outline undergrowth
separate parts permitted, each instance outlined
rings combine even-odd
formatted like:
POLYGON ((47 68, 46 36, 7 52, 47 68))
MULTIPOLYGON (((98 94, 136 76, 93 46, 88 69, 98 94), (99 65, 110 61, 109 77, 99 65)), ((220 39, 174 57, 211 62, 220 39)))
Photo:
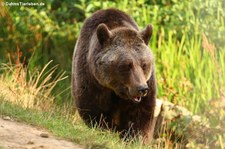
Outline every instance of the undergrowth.
MULTIPOLYGON (((56 68, 53 66, 51 70, 46 72, 46 68, 50 66, 50 62, 39 72, 25 72, 29 71, 21 65, 17 66, 7 65, 5 64, 0 66, 2 72, 0 79, 0 116, 6 115, 14 118, 18 120, 21 120, 34 125, 46 128, 54 134, 61 137, 68 139, 84 146, 87 148, 133 148, 137 149, 152 148, 177 148, 175 149, 184 148, 187 144, 182 138, 182 133, 180 137, 174 138, 173 134, 166 124, 160 131, 160 138, 153 141, 151 145, 148 146, 141 143, 141 138, 137 138, 131 142, 125 142, 119 138, 119 134, 115 132, 111 132, 108 130, 102 130, 97 127, 89 128, 85 125, 71 103, 66 103, 62 106, 57 106, 54 102, 54 96, 50 92, 56 84, 66 78, 62 73, 56 80, 50 78, 56 68)), ((204 144, 193 141, 188 143, 189 147, 214 146, 222 146, 224 145, 223 141, 225 136, 217 134, 213 141, 218 144, 204 144), (218 138, 218 141, 214 141, 218 138)), ((225 113, 221 113, 222 111, 211 110, 211 117, 219 112, 220 117, 218 117, 215 121, 214 127, 222 127, 222 125, 219 121, 223 120, 225 113)), ((195 136, 198 136, 199 132, 195 132, 195 136)), ((179 134, 179 130, 176 130, 179 134)))
MULTIPOLYGON (((88 128, 83 122, 74 108, 72 104, 64 104, 64 106, 57 106, 54 102, 54 96, 50 93, 54 86, 60 81, 66 78, 62 72, 57 79, 50 79, 56 68, 54 65, 50 71, 46 71, 46 68, 50 66, 51 60, 41 71, 33 72, 28 72, 27 68, 20 65, 14 66, 10 64, 4 64, 0 65, 1 74, 0 81, 0 115, 2 116, 6 115, 20 121, 24 121, 33 125, 39 126, 46 128, 55 135, 68 139, 84 146, 87 148, 135 148, 139 149, 146 148, 146 149, 150 147, 141 143, 141 138, 137 138, 130 142, 125 142, 119 138, 119 134, 115 132, 111 132, 108 130, 102 130, 97 127, 92 128, 88 128)), ((175 142, 171 142, 171 136, 166 134, 163 138, 153 142, 150 148, 169 148, 174 147, 179 148, 184 145, 175 142)))

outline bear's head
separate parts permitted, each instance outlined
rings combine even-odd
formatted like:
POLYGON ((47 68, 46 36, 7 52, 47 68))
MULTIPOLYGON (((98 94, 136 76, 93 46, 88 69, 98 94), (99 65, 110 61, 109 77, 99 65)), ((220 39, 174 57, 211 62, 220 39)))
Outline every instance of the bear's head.
POLYGON ((102 86, 112 89, 117 95, 124 99, 133 101, 139 103, 143 97, 147 95, 149 88, 147 81, 149 80, 154 70, 154 59, 148 44, 152 34, 152 26, 148 25, 145 29, 141 31, 137 31, 133 29, 128 27, 123 27, 117 28, 110 30, 105 24, 101 24, 97 27, 96 34, 100 47, 100 51, 98 52, 94 61, 95 68, 93 72, 96 79, 102 86))

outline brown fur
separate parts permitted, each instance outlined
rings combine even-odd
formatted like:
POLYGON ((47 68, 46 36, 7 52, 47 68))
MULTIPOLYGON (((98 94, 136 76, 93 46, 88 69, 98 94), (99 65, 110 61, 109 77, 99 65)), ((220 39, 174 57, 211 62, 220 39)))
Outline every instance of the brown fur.
POLYGON ((116 9, 99 10, 85 21, 75 48, 75 52, 73 57, 72 84, 72 91, 79 114, 88 126, 98 125, 104 128, 115 129, 120 132, 122 137, 134 137, 139 134, 143 136, 145 141, 148 142, 152 137, 150 133, 154 128, 152 124, 156 97, 156 86, 154 66, 154 59, 150 50, 147 45, 152 33, 152 26, 148 25, 145 30, 139 31, 139 30, 135 22, 126 14, 116 9))

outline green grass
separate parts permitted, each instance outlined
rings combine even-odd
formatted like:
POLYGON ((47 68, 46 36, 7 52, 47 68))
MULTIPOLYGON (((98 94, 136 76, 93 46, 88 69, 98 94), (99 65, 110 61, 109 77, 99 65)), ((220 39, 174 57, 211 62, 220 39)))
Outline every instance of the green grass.
POLYGON ((86 148, 121 148, 148 148, 137 142, 132 144, 130 143, 126 143, 119 139, 119 135, 115 133, 112 133, 108 131, 103 131, 96 128, 91 128, 91 129, 86 126, 80 121, 73 122, 73 116, 68 117, 68 115, 64 116, 61 110, 57 111, 57 110, 45 112, 36 110, 29 109, 25 109, 20 106, 7 102, 6 102, 1 99, 0 100, 0 116, 9 116, 16 120, 25 122, 34 126, 42 127, 48 129, 49 131, 57 136, 70 140, 83 146, 86 148))
MULTIPOLYGON (((154 148, 152 149, 171 148, 178 149, 184 147, 181 143, 178 143, 170 141, 170 135, 166 134, 161 134, 161 139, 153 141, 151 145, 147 146, 148 145, 143 145, 139 139, 135 140, 132 142, 125 142, 119 138, 118 133, 112 132, 106 130, 104 131, 96 127, 92 128, 88 128, 77 115, 72 111, 68 110, 68 108, 62 109, 63 108, 52 107, 52 109, 44 110, 38 110, 25 108, 15 104, 9 102, 4 99, 4 97, 0 96, 0 117, 8 116, 17 121, 21 121, 29 124, 35 127, 41 127, 46 129, 50 132, 56 136, 69 140, 82 146, 85 148, 92 148, 107 149, 105 148, 114 149, 145 149, 154 148)), ((213 133, 208 136, 204 136, 204 141, 209 143, 204 144, 197 142, 193 141, 188 143, 189 148, 207 147, 205 146, 216 148, 223 148, 224 144, 225 135, 221 133, 217 133, 217 131, 212 128, 211 132, 213 133)), ((200 128, 199 132, 195 132, 197 136, 203 130, 206 128, 200 128)), ((222 114, 225 115, 225 113, 222 114)), ((219 126, 222 127, 222 125, 219 126)))
POLYGON ((162 43, 158 49, 154 49, 156 52, 156 58, 158 85, 158 95, 175 103, 187 107, 191 111, 195 113, 203 113, 209 103, 210 100, 217 100, 223 98, 223 94, 220 90, 224 90, 225 78, 224 74, 225 72, 224 66, 225 62, 225 48, 221 50, 218 50, 214 47, 209 47, 205 44, 209 40, 204 36, 194 36, 190 39, 185 33, 182 37, 180 42, 176 41, 172 32, 169 32, 169 34, 165 35, 169 40, 162 39, 162 43))
MULTIPOLYGON (((44 71, 48 64, 39 72, 31 72, 24 68, 20 65, 15 66, 11 65, 0 65, 0 68, 5 71, 0 75, 0 111, 1 115, 6 115, 28 123, 46 128, 54 134, 61 137, 69 139, 88 148, 149 148, 149 146, 144 146, 138 137, 133 143, 127 143, 120 139, 118 134, 107 131, 99 130, 98 127, 91 128, 91 129, 86 126, 79 117, 78 114, 74 113, 74 109, 73 104, 69 103, 64 103, 63 106, 58 106, 54 103, 48 101, 54 101, 56 97, 49 93, 55 85, 57 83, 64 78, 61 74, 58 79, 50 80, 55 71, 44 71)), ((162 139, 162 141, 158 142, 152 144, 153 148, 160 148, 163 146, 173 146, 167 137, 162 139)), ((54 69, 49 70, 55 70, 56 67, 53 67, 54 69)))

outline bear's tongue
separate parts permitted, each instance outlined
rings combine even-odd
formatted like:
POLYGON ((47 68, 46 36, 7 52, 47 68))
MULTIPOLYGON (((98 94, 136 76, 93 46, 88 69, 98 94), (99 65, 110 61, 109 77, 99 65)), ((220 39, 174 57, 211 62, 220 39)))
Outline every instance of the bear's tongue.
POLYGON ((140 102, 141 101, 141 97, 133 97, 134 101, 136 102, 140 102))

